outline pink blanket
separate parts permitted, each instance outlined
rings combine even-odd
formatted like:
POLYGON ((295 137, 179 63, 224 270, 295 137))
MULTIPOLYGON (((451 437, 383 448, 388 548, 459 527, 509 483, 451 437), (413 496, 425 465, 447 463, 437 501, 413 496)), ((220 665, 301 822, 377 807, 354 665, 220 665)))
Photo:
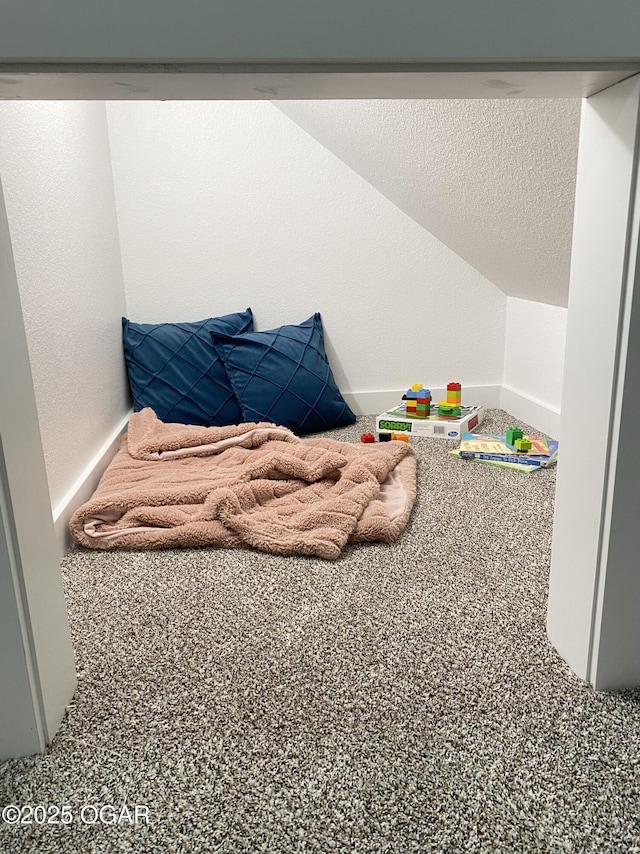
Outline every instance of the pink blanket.
POLYGON ((323 438, 300 439, 285 428, 263 422, 210 428, 160 422, 150 408, 132 415, 126 435, 91 499, 77 510, 70 521, 71 535, 84 547, 103 549, 145 549, 204 546, 251 547, 279 555, 304 554, 335 560, 348 543, 371 541, 393 542, 406 527, 416 496, 416 464, 413 449, 405 442, 354 444, 323 438))

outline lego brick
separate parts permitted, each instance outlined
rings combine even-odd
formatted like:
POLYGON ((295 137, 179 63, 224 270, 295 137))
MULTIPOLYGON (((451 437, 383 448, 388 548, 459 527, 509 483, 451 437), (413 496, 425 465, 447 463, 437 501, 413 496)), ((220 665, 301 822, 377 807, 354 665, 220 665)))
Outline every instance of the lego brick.
POLYGON ((520 428, 511 428, 507 429, 505 439, 506 437, 506 443, 510 445, 514 445, 516 439, 520 439, 523 438, 523 432, 520 428))
POLYGON ((521 438, 517 438, 514 443, 513 443, 517 450, 525 452, 531 450, 532 444, 528 437, 523 437, 521 438))
POLYGON ((373 433, 363 433, 361 436, 361 442, 364 443, 374 443, 375 441, 375 437, 373 433))

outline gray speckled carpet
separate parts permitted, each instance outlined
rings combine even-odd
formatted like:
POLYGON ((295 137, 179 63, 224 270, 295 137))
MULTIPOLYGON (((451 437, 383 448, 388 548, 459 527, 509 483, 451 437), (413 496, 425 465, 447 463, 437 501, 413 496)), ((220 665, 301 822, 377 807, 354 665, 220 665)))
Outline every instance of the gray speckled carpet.
MULTIPOLYGON (((0 764, 0 801, 4 804, 68 805, 69 824, 0 826, 0 851, 63 854, 114 854, 120 852, 502 852, 640 852, 640 691, 600 695, 573 676, 546 640, 545 617, 555 479, 554 469, 528 475, 453 459, 446 454, 456 443, 427 439, 414 442, 418 457, 418 502, 409 527, 398 544, 357 546, 333 563, 311 558, 280 558, 247 551, 199 550, 134 553, 68 552, 63 568, 79 674, 79 688, 60 731, 46 755, 0 764), (129 808, 117 825, 94 820, 94 804, 129 808), (133 825, 135 804, 148 808, 149 824, 143 809, 133 825)), ((482 428, 496 432, 518 422, 499 411, 491 411, 482 428)), ((372 418, 330 435, 351 442, 373 427, 372 418)))

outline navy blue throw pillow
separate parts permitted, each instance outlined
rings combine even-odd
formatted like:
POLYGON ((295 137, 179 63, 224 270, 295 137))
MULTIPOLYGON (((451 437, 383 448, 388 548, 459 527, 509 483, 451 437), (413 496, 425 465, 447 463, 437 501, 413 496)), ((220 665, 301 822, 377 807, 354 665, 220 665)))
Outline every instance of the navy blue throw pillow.
POLYGON ((230 385, 226 371, 217 351, 212 345, 211 332, 217 332, 231 335, 253 330, 253 316, 250 310, 195 322, 148 324, 134 323, 122 317, 124 352, 135 412, 150 406, 162 421, 207 426, 222 426, 242 422, 242 413, 230 385))
POLYGON ((212 339, 222 358, 245 421, 266 421, 285 426, 299 434, 310 433, 352 424, 356 419, 337 387, 325 352, 321 315, 317 313, 303 323, 260 332, 253 331, 233 336, 212 332, 212 339))

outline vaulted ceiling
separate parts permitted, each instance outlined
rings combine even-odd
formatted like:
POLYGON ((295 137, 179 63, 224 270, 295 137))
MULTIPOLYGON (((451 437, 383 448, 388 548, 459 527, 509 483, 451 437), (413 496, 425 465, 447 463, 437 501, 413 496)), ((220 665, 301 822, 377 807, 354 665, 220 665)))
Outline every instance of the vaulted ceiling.
POLYGON ((560 306, 567 306, 580 108, 580 99, 505 99, 489 100, 353 100, 273 101, 274 105, 371 184, 398 207, 474 267, 507 295, 560 306))

